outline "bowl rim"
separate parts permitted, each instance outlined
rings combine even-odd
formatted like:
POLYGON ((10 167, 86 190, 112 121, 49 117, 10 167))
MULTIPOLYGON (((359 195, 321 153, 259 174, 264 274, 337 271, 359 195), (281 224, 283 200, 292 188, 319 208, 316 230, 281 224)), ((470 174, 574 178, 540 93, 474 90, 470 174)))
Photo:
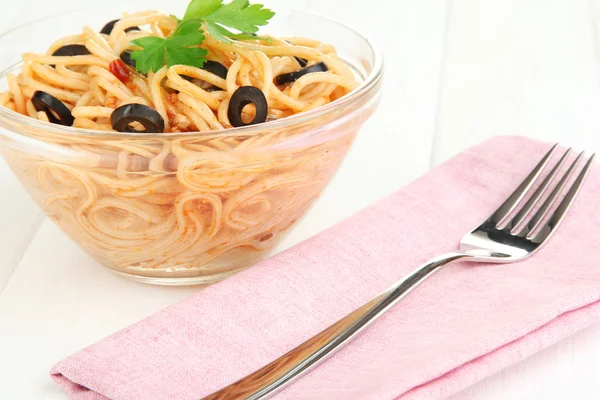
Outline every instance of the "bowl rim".
MULTIPOLYGON (((371 71, 353 91, 341 98, 325 105, 284 118, 255 125, 229 128, 219 130, 184 132, 161 133, 127 132, 110 132, 98 130, 84 129, 54 124, 32 118, 0 106, 0 121, 4 119, 33 128, 42 129, 54 134, 72 135, 74 137, 93 137, 97 139, 104 137, 130 139, 136 138, 153 139, 174 139, 196 137, 207 135, 215 136, 226 135, 252 136, 266 131, 289 128, 297 126, 334 112, 360 100, 368 95, 373 89, 377 87, 383 76, 384 67, 383 56, 379 47, 357 29, 336 19, 310 11, 296 9, 288 7, 280 7, 277 11, 284 11, 312 16, 340 26, 353 32, 370 47, 373 61, 371 71)), ((57 13, 26 22, 8 30, 0 33, 0 40, 19 29, 50 19, 101 9, 119 8, 124 9, 131 6, 136 6, 140 3, 125 4, 82 8, 64 13, 57 13)), ((0 71, 0 79, 4 77, 22 63, 22 60, 0 71)), ((330 122, 343 118, 341 116, 330 122)))

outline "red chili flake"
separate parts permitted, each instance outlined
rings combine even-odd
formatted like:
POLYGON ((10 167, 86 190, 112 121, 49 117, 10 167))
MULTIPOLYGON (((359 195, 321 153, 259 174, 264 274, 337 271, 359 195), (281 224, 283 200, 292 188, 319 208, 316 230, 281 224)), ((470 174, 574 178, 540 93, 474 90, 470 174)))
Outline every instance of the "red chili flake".
POLYGON ((131 77, 130 71, 126 64, 120 59, 115 59, 109 64, 109 68, 110 72, 122 82, 126 84, 130 81, 131 77))

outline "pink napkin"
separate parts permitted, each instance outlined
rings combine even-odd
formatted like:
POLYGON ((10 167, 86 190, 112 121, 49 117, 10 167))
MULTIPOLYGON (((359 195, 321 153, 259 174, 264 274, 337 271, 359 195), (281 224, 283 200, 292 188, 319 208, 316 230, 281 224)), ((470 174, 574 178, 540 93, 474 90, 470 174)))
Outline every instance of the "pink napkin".
MULTIPOLYGON (((460 237, 490 214, 547 151, 550 145, 518 137, 498 137, 466 151, 401 190, 371 206, 351 218, 301 244, 205 290, 65 359, 53 368, 52 377, 76 399, 151 400, 159 399, 196 400, 249 374, 330 325, 433 256, 456 249, 460 237)), ((568 216, 549 244, 530 260, 512 265, 453 264, 434 276, 332 358, 277 395, 276 399, 434 399, 446 397, 600 320, 600 223, 597 207, 600 196, 600 171, 595 166, 568 216)))

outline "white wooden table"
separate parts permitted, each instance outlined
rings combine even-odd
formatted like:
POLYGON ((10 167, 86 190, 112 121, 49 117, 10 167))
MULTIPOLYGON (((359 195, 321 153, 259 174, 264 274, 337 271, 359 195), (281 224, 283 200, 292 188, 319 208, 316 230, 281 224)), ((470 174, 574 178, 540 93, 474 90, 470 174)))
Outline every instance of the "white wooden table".
MULTIPOLYGON (((341 171, 310 215, 286 242, 284 248, 314 234, 421 175, 431 167, 482 139, 501 134, 519 134, 573 145, 582 149, 600 151, 600 49, 599 42, 600 0, 368 0, 346 0, 343 7, 332 0, 278 0, 298 8, 311 9, 356 26, 382 45, 388 65, 383 102, 377 115, 367 124, 341 171), (368 186, 358 189, 354 183, 357 176, 368 186)), ((99 267, 42 216, 4 165, 0 160, 0 328, 0 399, 60 400, 68 398, 48 377, 49 368, 58 360, 193 293, 199 289, 152 287, 126 281, 99 267)), ((600 326, 594 326, 456 395, 454 399, 600 399, 600 326)), ((84 6, 68 0, 5 0, 0 15, 0 30, 52 13, 84 6)), ((119 4, 121 0, 86 0, 88 5, 119 4)))

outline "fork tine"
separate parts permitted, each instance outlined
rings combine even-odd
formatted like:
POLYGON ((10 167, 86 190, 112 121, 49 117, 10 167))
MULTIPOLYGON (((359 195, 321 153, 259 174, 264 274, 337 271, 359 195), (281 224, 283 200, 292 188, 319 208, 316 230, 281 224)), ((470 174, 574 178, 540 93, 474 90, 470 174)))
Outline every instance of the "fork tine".
POLYGON ((559 143, 556 143, 546 154, 538 164, 518 187, 509 197, 492 215, 489 219, 497 226, 501 222, 513 211, 516 206, 522 199, 536 180, 551 158, 559 143))
POLYGON ((516 233, 516 229, 523 221, 539 201, 542 196, 556 176, 567 159, 567 157, 571 151, 571 147, 565 151, 563 155, 532 196, 513 218, 510 224, 509 228, 512 228, 511 233, 516 233))
POLYGON ((567 171, 545 201, 540 208, 529 221, 525 227, 521 230, 520 235, 529 237, 530 232, 535 231, 540 225, 545 216, 546 216, 560 194, 565 187, 569 179, 572 175, 584 154, 582 151, 572 163, 567 171))
POLYGON ((542 227, 541 231, 532 238, 527 238, 537 243, 540 243, 546 239, 553 232, 563 219, 579 192, 587 176, 595 158, 595 154, 592 154, 588 161, 577 177, 566 195, 546 224, 542 227))

